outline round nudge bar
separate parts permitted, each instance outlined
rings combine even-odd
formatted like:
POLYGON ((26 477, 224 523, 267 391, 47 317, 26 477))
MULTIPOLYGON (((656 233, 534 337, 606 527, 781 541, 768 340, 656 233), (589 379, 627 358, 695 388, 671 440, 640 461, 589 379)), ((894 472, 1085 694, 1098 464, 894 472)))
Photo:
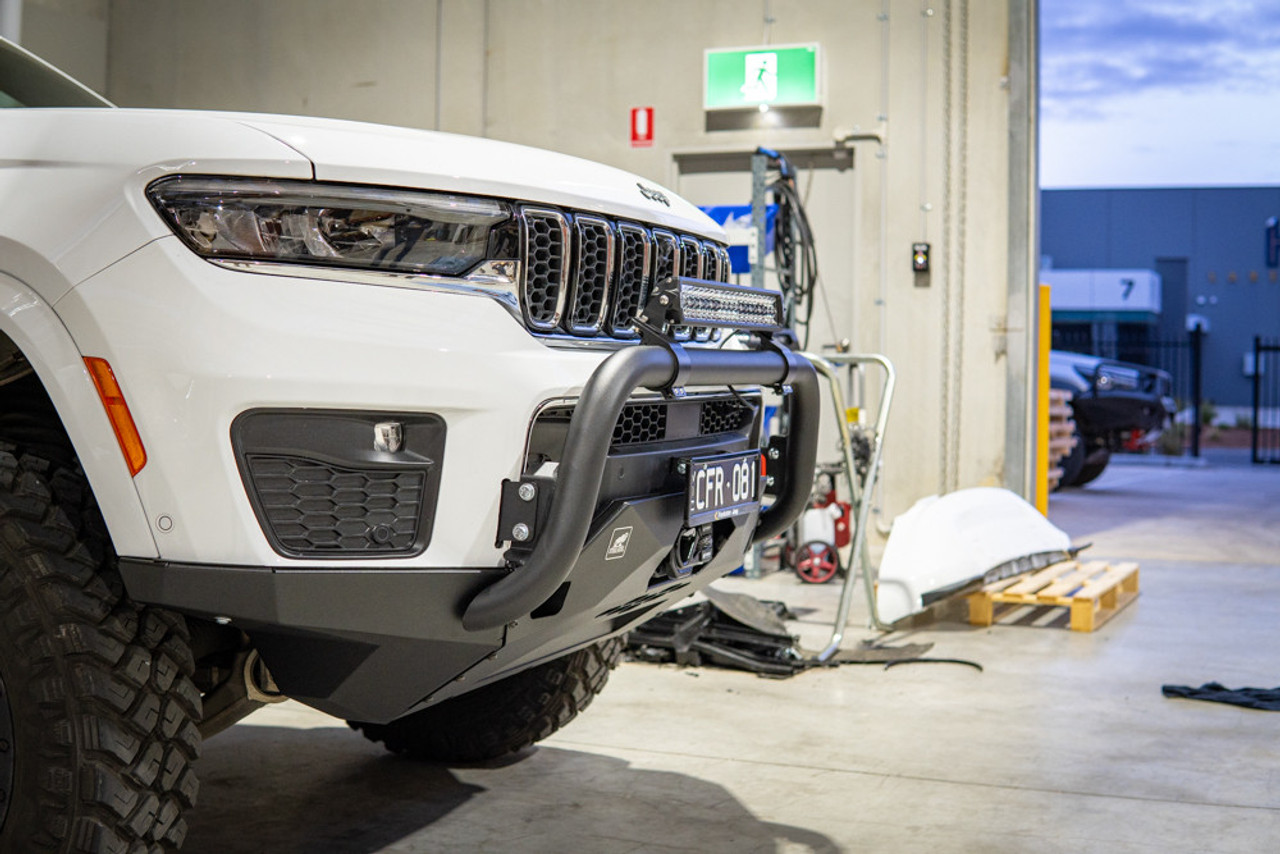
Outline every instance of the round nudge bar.
POLYGON ((678 380, 686 386, 742 385, 791 386, 788 452, 783 461, 785 492, 761 515, 752 542, 759 542, 782 533, 806 507, 813 482, 820 413, 819 386, 814 368, 807 360, 778 345, 752 351, 684 349, 677 344, 636 346, 612 354, 591 375, 575 408, 558 471, 556 492, 549 516, 532 554, 523 565, 484 589, 465 608, 462 625, 472 631, 497 627, 531 612, 550 597, 571 572, 585 544, 597 498, 613 429, 623 406, 637 388, 667 390, 678 380))

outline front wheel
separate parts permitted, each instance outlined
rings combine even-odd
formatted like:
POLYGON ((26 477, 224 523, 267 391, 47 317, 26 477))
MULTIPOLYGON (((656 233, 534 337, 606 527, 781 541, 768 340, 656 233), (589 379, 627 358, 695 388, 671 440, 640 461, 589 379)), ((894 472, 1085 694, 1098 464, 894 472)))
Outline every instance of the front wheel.
POLYGON ((349 721, 349 725, 370 740, 383 743, 388 750, 414 759, 443 762, 478 762, 497 758, 520 750, 551 735, 585 709, 604 686, 623 649, 622 638, 612 638, 532 668, 386 724, 349 721))
POLYGON ((194 804, 197 785, 192 766, 198 754, 200 737, 196 727, 201 701, 191 679, 193 664, 184 620, 176 614, 135 605, 126 598, 110 557, 97 561, 83 545, 86 534, 62 508, 68 471, 62 469, 57 494, 49 488, 49 463, 0 450, 0 790, 0 853, 73 852, 80 854, 177 851, 186 832, 182 813, 194 804))
POLYGON ((1111 451, 1104 449, 1093 451, 1083 465, 1074 482, 1075 486, 1083 486, 1098 478, 1106 468, 1111 458, 1111 451))

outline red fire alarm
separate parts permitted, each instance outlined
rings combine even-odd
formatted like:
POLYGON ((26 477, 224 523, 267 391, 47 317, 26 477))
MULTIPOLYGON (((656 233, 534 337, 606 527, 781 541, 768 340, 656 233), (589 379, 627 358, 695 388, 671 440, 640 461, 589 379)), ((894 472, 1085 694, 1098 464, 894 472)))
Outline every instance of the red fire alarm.
POLYGON ((630 137, 632 147, 652 147, 654 137, 654 107, 632 107, 631 112, 630 137))

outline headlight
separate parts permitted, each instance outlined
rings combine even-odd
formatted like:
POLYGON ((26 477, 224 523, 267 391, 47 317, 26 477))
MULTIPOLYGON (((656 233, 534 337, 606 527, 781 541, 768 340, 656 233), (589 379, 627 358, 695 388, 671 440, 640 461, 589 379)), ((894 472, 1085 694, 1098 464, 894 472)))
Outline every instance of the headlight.
POLYGON ((1136 370, 1116 365, 1104 365, 1099 366, 1096 372, 1096 389, 1103 391, 1137 390, 1141 383, 1141 373, 1136 370))
POLYGON ((148 197, 173 230, 192 250, 206 258, 359 268, 405 274, 463 277, 488 260, 515 260, 518 229, 509 205, 493 200, 412 191, 282 180, 192 177, 177 177, 159 180, 148 188, 148 197))

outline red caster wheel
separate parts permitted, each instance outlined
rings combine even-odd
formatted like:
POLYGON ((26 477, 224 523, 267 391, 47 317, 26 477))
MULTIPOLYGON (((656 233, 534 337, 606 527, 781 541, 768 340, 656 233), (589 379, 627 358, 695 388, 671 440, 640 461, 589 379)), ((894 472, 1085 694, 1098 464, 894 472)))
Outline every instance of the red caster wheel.
POLYGON ((839 571, 839 558, 834 546, 828 543, 817 541, 811 541, 801 546, 795 556, 795 572, 800 579, 808 583, 817 584, 828 583, 839 571))

